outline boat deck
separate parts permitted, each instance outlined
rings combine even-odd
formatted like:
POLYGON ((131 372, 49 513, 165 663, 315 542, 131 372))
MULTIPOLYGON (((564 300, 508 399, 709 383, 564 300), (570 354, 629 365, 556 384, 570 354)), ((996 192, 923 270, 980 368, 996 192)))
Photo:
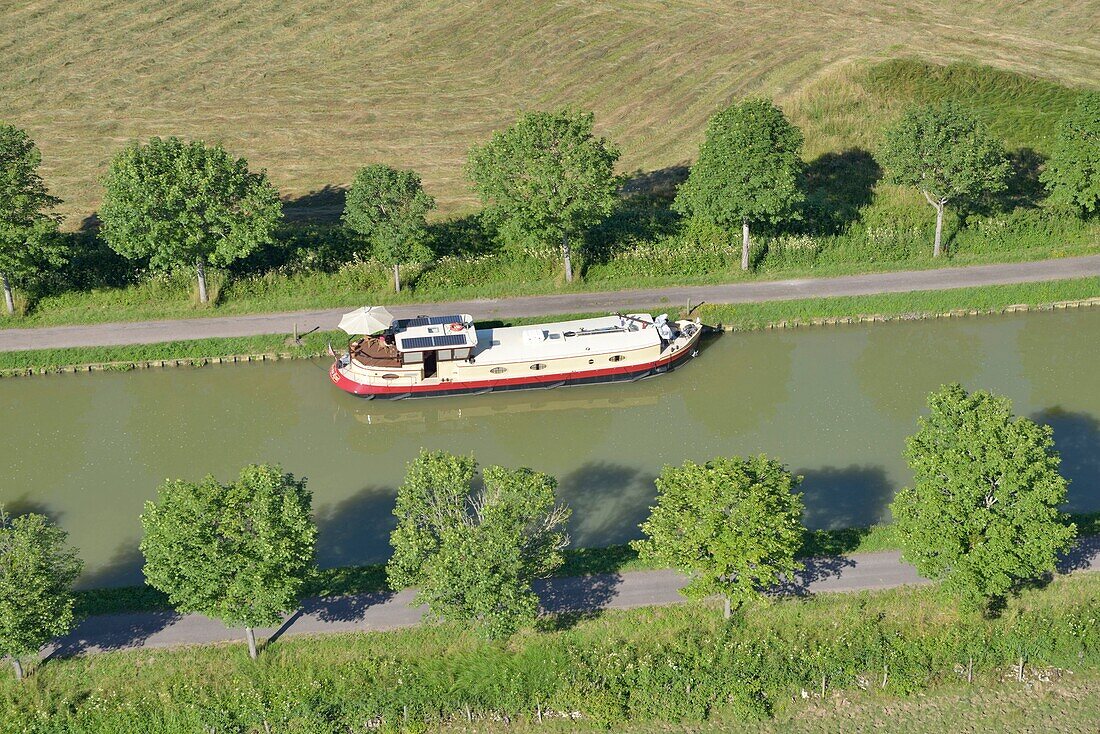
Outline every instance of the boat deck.
POLYGON ((477 332, 477 347, 472 354, 477 364, 502 364, 549 359, 557 359, 631 351, 660 345, 660 337, 649 314, 630 314, 635 320, 612 316, 541 324, 534 326, 507 327, 481 330, 477 332), (528 332, 541 332, 541 338, 532 339, 527 337, 528 332))
POLYGON ((400 356, 395 346, 380 339, 368 336, 350 344, 350 354, 355 361, 365 366, 382 367, 397 367, 401 366, 400 356))

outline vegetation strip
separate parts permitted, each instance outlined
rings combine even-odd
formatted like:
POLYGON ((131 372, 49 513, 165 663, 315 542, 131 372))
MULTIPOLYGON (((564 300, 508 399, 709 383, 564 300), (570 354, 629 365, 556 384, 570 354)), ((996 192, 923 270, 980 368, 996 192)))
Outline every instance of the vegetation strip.
POLYGON ((431 625, 390 632, 281 638, 264 650, 260 665, 250 664, 242 644, 115 653, 51 661, 33 673, 34 685, 19 686, 9 677, 0 678, 0 719, 36 731, 89 733, 141 729, 169 732, 200 731, 271 731, 425 730, 495 722, 530 726, 559 720, 575 727, 617 728, 625 722, 750 721, 782 716, 836 696, 872 690, 880 703, 947 686, 1017 686, 1062 675, 1094 675, 1100 668, 1100 626, 1094 610, 1100 574, 1085 574, 1022 590, 994 617, 963 613, 933 587, 748 603, 730 624, 705 603, 546 619, 539 630, 521 630, 504 645, 457 625, 431 625))
MULTIPOLYGON (((916 292, 794 300, 732 305, 703 305, 693 313, 709 324, 721 324, 726 330, 739 331, 797 326, 904 320, 1093 306, 1100 303, 1100 278, 1092 277, 1069 280, 916 292)), ((260 335, 249 337, 217 338, 139 345, 0 352, 0 377, 87 371, 119 371, 155 367, 237 363, 324 356, 328 342, 338 347, 348 338, 341 331, 304 334, 297 343, 287 335, 260 335)), ((507 325, 533 323, 539 318, 509 319, 507 325)), ((503 322, 488 322, 478 326, 500 326, 503 322)), ((554 318, 573 318, 581 315, 554 318)))

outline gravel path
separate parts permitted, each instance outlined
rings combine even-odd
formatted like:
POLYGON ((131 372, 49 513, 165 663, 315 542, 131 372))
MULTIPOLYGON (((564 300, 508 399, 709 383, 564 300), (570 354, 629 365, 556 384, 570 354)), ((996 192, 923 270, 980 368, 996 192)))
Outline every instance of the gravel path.
MULTIPOLYGON (((726 304, 819 297, 864 295, 1043 281, 1100 275, 1100 255, 1043 261, 868 274, 827 278, 753 282, 716 285, 487 299, 387 307, 399 319, 427 312, 468 313, 478 320, 649 309, 699 303, 726 304)), ((364 303, 350 303, 339 309, 174 320, 0 330, 0 351, 135 344, 217 337, 231 337, 292 332, 296 325, 300 333, 319 326, 323 331, 335 329, 343 313, 364 303)))
MULTIPOLYGON (((72 633, 43 651, 43 655, 67 656, 113 650, 153 648, 243 640, 243 631, 197 614, 181 615, 169 611, 95 616, 82 621, 72 633)), ((687 579, 672 570, 626 572, 547 580, 537 587, 545 612, 572 613, 673 604, 684 600, 678 593, 687 579)), ((410 606, 414 591, 406 590, 396 593, 376 593, 308 600, 278 628, 257 630, 257 634, 266 639, 285 635, 387 630, 414 625, 422 620, 425 608, 410 606)), ((808 594, 883 589, 927 583, 894 551, 807 560, 805 570, 781 592, 793 594, 808 594)), ((1100 536, 1088 537, 1062 562, 1062 572, 1100 571, 1100 536)))

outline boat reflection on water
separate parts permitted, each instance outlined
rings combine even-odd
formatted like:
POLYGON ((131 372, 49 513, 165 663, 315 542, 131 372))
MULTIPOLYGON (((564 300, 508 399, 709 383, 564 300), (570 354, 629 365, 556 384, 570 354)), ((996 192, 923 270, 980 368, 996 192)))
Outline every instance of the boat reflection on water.
POLYGON ((355 412, 354 418, 364 425, 373 426, 459 425, 464 421, 530 413, 550 413, 572 411, 610 411, 656 405, 661 397, 659 393, 648 391, 643 394, 629 396, 573 397, 563 394, 536 396, 529 393, 512 396, 495 395, 488 399, 473 398, 466 400, 439 402, 438 406, 428 405, 414 409, 405 408, 409 403, 373 404, 371 408, 382 407, 383 410, 355 412))

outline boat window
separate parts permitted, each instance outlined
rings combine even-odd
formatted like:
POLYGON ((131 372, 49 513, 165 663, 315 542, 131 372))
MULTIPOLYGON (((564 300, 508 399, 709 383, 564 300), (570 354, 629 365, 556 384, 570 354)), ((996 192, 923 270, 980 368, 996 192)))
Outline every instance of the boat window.
POLYGON ((470 349, 455 349, 454 352, 454 358, 458 360, 465 359, 469 358, 471 351, 470 349))
POLYGON ((404 355, 405 363, 410 364, 417 364, 423 362, 423 353, 419 352, 409 352, 404 355))
POLYGON ((530 369, 536 371, 545 369, 547 365, 543 363, 536 363, 531 365, 530 364, 530 369))
POLYGON ((622 361, 625 359, 625 355, 614 355, 609 358, 609 361, 613 362, 617 362, 622 361))
POLYGON ((392 373, 382 374, 382 379, 390 380, 399 379, 400 375, 392 373))
POLYGON ((501 374, 506 372, 507 368, 500 366, 490 369, 490 372, 494 374, 501 374))
POLYGON ((437 354, 440 361, 453 359, 453 350, 438 350, 437 354))

